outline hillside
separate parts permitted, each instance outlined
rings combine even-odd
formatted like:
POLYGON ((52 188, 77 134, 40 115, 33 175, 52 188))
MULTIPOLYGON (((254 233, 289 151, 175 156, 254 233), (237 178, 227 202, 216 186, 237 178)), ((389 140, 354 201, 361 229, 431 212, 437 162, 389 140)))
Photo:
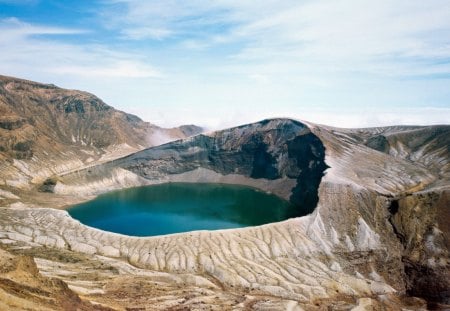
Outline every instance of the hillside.
POLYGON ((197 134, 202 129, 192 125, 169 129, 162 128, 142 120, 136 116, 114 109, 92 94, 80 91, 63 89, 55 86, 10 77, 0 76, 0 156, 2 173, 0 179, 0 184, 21 187, 27 186, 30 180, 45 178, 49 176, 96 162, 110 159, 151 146, 197 134))

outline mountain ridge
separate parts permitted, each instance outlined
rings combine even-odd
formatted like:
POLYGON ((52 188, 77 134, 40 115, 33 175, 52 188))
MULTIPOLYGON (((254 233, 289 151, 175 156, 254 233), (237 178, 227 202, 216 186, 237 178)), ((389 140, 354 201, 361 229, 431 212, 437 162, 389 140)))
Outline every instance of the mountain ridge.
POLYGON ((187 137, 203 130, 193 125, 187 125, 177 128, 165 129, 144 121, 134 115, 117 110, 110 106, 94 95, 83 91, 63 89, 50 84, 43 84, 31 81, 4 76, 0 76, 0 160, 10 163, 8 176, 4 178, 3 184, 8 185, 10 179, 19 174, 23 176, 25 187, 30 175, 38 175, 42 165, 46 168, 42 178, 78 167, 99 161, 103 161, 168 141, 187 137))

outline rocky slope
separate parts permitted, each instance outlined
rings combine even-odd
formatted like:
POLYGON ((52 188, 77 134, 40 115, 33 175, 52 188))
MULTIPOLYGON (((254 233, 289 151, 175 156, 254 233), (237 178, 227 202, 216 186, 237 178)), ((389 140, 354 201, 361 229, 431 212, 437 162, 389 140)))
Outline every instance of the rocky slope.
POLYGON ((0 248, 0 310, 53 310, 57 309, 86 311, 95 310, 102 310, 106 311, 112 309, 98 305, 94 305, 85 300, 81 300, 78 295, 68 288, 67 284, 59 279, 45 277, 40 274, 35 262, 32 257, 21 255, 14 255, 0 248))
POLYGON ((61 89, 53 85, 43 84, 0 75, 0 169, 2 173, 0 177, 0 185, 23 188, 30 188, 30 184, 35 184, 50 176, 91 164, 109 160, 151 146, 186 137, 198 133, 201 129, 195 126, 183 126, 179 128, 164 129, 143 121, 136 116, 119 111, 106 104, 94 95, 81 91, 61 89))
MULTIPOLYGON (((199 310, 351 310, 419 310, 449 307, 449 256, 450 126, 408 127, 393 127, 362 129, 341 129, 284 119, 275 119, 190 138, 143 150, 115 160, 61 174, 40 183, 40 190, 32 193, 41 203, 32 205, 14 193, 3 190, 0 194, 6 198, 0 209, 0 244, 13 256, 32 256, 41 276, 63 280, 83 304, 119 309, 166 310, 194 309, 199 310), (71 218, 65 211, 47 207, 67 206, 68 198, 79 201, 109 190, 170 181, 197 182, 218 182, 249 185, 275 194, 289 200, 298 206, 300 215, 307 215, 268 225, 240 229, 192 232, 158 237, 138 238, 109 233, 85 226, 71 218)), ((30 293, 24 299, 32 301, 30 293)))

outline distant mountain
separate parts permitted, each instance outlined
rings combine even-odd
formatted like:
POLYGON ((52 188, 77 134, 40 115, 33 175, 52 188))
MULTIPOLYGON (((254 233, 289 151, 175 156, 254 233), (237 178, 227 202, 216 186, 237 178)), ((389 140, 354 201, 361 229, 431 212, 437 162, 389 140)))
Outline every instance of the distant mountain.
MULTIPOLYGON (((139 117, 117 110, 106 104, 99 98, 89 93, 80 91, 63 89, 51 84, 43 84, 11 77, 0 76, 0 161, 24 160, 31 161, 30 165, 38 162, 45 163, 49 160, 59 162, 48 167, 65 165, 74 166, 65 162, 79 161, 75 166, 101 160, 102 157, 109 159, 148 147, 194 135, 203 131, 200 127, 189 125, 168 129, 159 127, 150 123, 142 121, 139 117)), ((58 173, 62 170, 55 168, 58 173)))

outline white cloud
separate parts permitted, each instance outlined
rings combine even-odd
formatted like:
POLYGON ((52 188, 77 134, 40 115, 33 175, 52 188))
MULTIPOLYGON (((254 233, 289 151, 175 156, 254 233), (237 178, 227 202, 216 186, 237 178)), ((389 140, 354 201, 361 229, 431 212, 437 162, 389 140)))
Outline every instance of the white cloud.
POLYGON ((164 110, 148 108, 133 112, 143 116, 152 116, 149 121, 156 122, 160 125, 167 127, 193 123, 201 126, 209 130, 217 130, 258 121, 269 118, 289 118, 321 124, 345 128, 355 128, 400 125, 419 125, 448 124, 448 117, 450 114, 450 108, 423 108, 382 110, 375 113, 369 113, 363 110, 345 111, 337 109, 324 109, 318 108, 298 109, 292 110, 282 109, 277 112, 271 112, 266 109, 253 109, 250 107, 244 107, 237 109, 222 107, 216 107, 216 114, 212 114, 207 111, 198 111, 194 109, 185 108, 181 110, 168 107, 164 110))
POLYGON ((445 0, 433 0, 424 2, 419 0, 393 2, 389 0, 371 1, 342 0, 336 1, 253 1, 167 1, 117 0, 113 2, 125 5, 124 14, 109 13, 117 27, 124 27, 123 33, 133 38, 145 37, 146 32, 157 34, 147 36, 157 38, 194 34, 201 38, 194 41, 187 41, 183 46, 206 47, 224 44, 239 44, 241 47, 231 53, 236 62, 244 63, 250 61, 287 63, 291 64, 291 69, 303 71, 304 67, 344 71, 360 71, 374 74, 409 75, 432 74, 436 71, 449 72, 448 68, 442 69, 430 69, 430 63, 450 57, 450 2, 445 0), (218 25, 226 26, 219 35, 212 29, 218 25), (162 29, 164 35, 157 35, 162 29))
POLYGON ((221 15, 216 14, 216 6, 213 2, 201 1, 179 1, 175 0, 159 1, 129 0, 111 0, 106 9, 101 12, 105 25, 115 29, 131 39, 135 39, 152 38, 157 39, 184 34, 192 34, 194 26, 201 27, 207 25, 211 25, 220 22, 221 15))
POLYGON ((135 113, 149 121, 159 120, 164 124, 196 123, 214 128, 234 125, 269 117, 285 116, 340 126, 363 126, 399 123, 445 123, 450 111, 424 107, 449 107, 450 47, 450 2, 446 0, 401 0, 397 1, 339 0, 330 2, 325 0, 283 1, 200 0, 186 1, 105 0, 94 14, 100 26, 87 24, 89 33, 84 30, 25 23, 16 19, 0 20, 0 67, 3 73, 90 91, 118 108, 135 113))
POLYGON ((281 63, 297 64, 298 68, 307 67, 311 69, 324 68, 340 71, 358 71, 371 73, 392 75, 417 74, 430 74, 429 63, 450 57, 450 1, 433 1, 425 3, 421 1, 395 2, 395 6, 391 1, 317 1, 297 5, 285 10, 278 10, 274 7, 273 13, 243 25, 232 34, 236 38, 248 40, 243 50, 236 55, 243 60, 257 60, 261 62, 277 60, 281 63))
POLYGON ((65 43, 49 38, 48 35, 66 35, 85 34, 83 30, 35 25, 23 22, 15 18, 0 20, 0 48, 2 52, 0 56, 0 63, 4 74, 13 74, 28 77, 36 72, 64 76, 68 76, 91 79, 100 77, 111 78, 162 78, 162 73, 144 61, 140 59, 138 55, 116 51, 104 46, 91 44, 83 45, 65 43))
POLYGON ((448 117, 450 114, 450 108, 422 108, 402 109, 394 108, 389 110, 382 110, 374 112, 360 111, 332 111, 328 110, 306 111, 300 114, 296 114, 297 118, 321 124, 332 125, 339 127, 348 128, 373 127, 380 126, 403 125, 421 125, 444 124, 448 124, 448 117))
POLYGON ((131 28, 125 29, 121 32, 123 33, 124 37, 135 40, 150 39, 155 39, 160 40, 169 36, 173 33, 171 31, 167 29, 154 27, 133 27, 135 28, 131 28))
POLYGON ((10 17, 8 18, 0 19, 0 28, 2 32, 1 41, 22 39, 30 36, 43 35, 69 35, 86 33, 88 31, 81 29, 74 29, 59 27, 53 27, 38 25, 34 25, 20 21, 20 20, 14 17, 10 17))
POLYGON ((268 76, 263 74, 253 73, 255 74, 250 74, 249 77, 250 79, 255 81, 256 82, 266 84, 270 83, 270 80, 268 76))
POLYGON ((136 62, 119 60, 103 66, 92 66, 94 65, 86 66, 76 66, 64 65, 48 69, 49 72, 62 75, 75 75, 85 77, 93 77, 116 78, 158 78, 162 77, 161 73, 147 65, 136 62))

